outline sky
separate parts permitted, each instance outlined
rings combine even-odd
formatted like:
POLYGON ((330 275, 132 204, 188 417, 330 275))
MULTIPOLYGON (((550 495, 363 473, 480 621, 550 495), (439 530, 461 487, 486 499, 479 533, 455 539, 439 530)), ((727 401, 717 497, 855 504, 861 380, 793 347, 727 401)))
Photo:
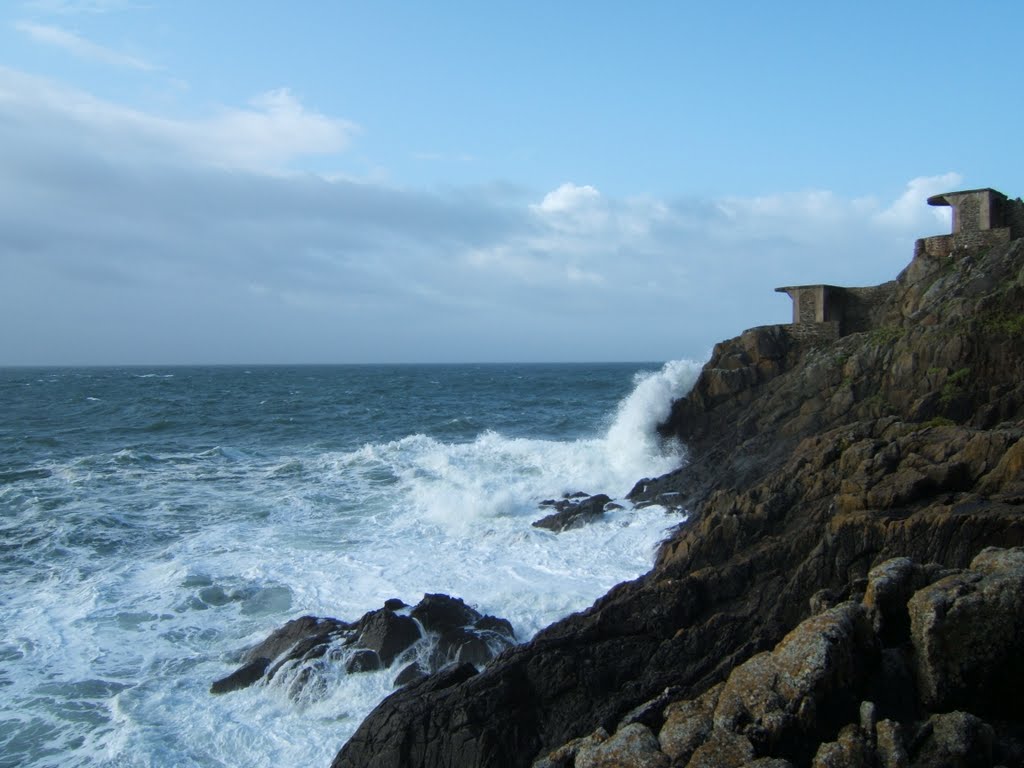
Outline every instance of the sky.
POLYGON ((1016 197, 1024 193, 1019 30, 1024 28, 1024 2, 859 2, 491 2, 228 2, 188 0, 0 0, 0 365, 117 365, 435 362, 656 361, 705 357, 715 342, 754 326, 789 321, 791 301, 774 287, 810 283, 870 285, 894 278, 910 260, 915 238, 949 232, 949 210, 927 207, 929 194, 990 186, 1016 197))

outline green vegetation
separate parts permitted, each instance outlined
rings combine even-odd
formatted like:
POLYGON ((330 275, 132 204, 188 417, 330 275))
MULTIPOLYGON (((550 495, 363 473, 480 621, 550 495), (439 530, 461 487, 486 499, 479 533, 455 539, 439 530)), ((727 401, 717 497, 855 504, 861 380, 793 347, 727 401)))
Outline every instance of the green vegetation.
POLYGON ((996 335, 1016 336, 1024 334, 1024 313, 1014 313, 1003 310, 983 314, 979 318, 979 325, 985 333, 996 335))
POLYGON ((957 422, 945 417, 934 417, 921 424, 923 428, 947 426, 955 426, 957 422))
POLYGON ((940 402, 943 406, 947 406, 952 400, 965 392, 966 387, 971 375, 971 371, 969 367, 964 367, 955 371, 949 375, 943 385, 940 397, 940 402))
POLYGON ((901 327, 889 325, 880 327, 869 332, 868 337, 868 344, 874 346, 886 346, 892 344, 904 335, 905 331, 901 327))

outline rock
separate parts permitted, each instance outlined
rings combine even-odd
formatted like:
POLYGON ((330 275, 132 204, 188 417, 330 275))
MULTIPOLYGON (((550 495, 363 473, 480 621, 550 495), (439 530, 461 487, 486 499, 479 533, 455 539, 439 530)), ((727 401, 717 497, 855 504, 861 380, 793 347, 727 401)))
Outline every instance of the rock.
MULTIPOLYGON (((1024 346, 1019 326, 1024 297, 1024 238, 965 257, 935 259, 924 247, 895 282, 849 294, 860 329, 834 340, 800 339, 800 330, 778 325, 719 343, 690 393, 676 401, 658 433, 686 444, 686 464, 663 476, 639 481, 627 497, 636 506, 671 497, 689 518, 667 535, 651 571, 504 653, 481 673, 434 691, 429 678, 384 700, 342 749, 335 764, 363 768, 392 766, 520 768, 599 728, 611 731, 639 707, 656 728, 659 714, 644 707, 670 687, 677 702, 692 701, 723 680, 735 718, 714 716, 707 736, 687 737, 682 716, 668 730, 669 704, 658 736, 663 749, 671 749, 667 734, 678 727, 678 750, 693 748, 692 765, 743 765, 768 758, 808 766, 823 743, 836 743, 847 725, 861 729, 861 701, 875 703, 875 734, 861 733, 879 765, 913 765, 932 733, 913 734, 934 713, 918 695, 917 658, 942 698, 992 725, 994 758, 1015 766, 1014 733, 1024 731, 1020 709, 1007 692, 1019 679, 1014 660, 999 661, 1010 643, 1002 633, 1020 616, 1012 588, 979 570, 961 573, 986 546, 1024 547, 1020 461, 1024 431, 1024 346), (995 628, 993 643, 953 654, 977 688, 998 694, 987 705, 966 686, 937 643, 956 638, 957 628, 929 608, 922 592, 947 589, 944 605, 995 628), (1006 599, 1008 610, 998 617, 979 609, 1006 599), (802 649, 779 645, 800 628, 802 649), (897 558, 909 558, 913 565, 880 567, 897 558), (964 594, 940 583, 959 578, 964 594), (1002 708, 1001 718, 987 714, 985 707, 1002 708)), ((982 631, 957 621, 964 640, 982 631)))
POLYGON ((864 608, 849 601, 805 620, 771 652, 758 654, 735 669, 726 681, 714 712, 714 727, 744 734, 759 750, 772 754, 792 752, 795 744, 834 723, 852 719, 858 709, 858 702, 850 695, 876 653, 864 608))
POLYGON ((659 750, 658 740, 646 726, 634 722, 620 729, 608 739, 600 743, 581 747, 578 752, 575 761, 575 768, 668 768, 671 760, 659 750))
POLYGON ((402 669, 394 679, 393 684, 396 687, 402 687, 419 681, 429 676, 428 671, 423 668, 418 662, 412 662, 402 669))
POLYGON ((685 764, 696 750, 709 736, 713 727, 713 715, 723 684, 718 684, 701 696, 694 700, 682 701, 669 705, 665 711, 665 721, 659 733, 660 749, 676 763, 685 764))
POLYGON ((948 710, 961 707, 980 713, 991 713, 1002 718, 1024 716, 1024 701, 1020 696, 1024 681, 1024 547, 1006 550, 986 549, 975 558, 969 570, 942 579, 916 593, 909 602, 911 634, 915 651, 917 679, 923 704, 933 710, 948 710))
POLYGON ((891 720, 881 720, 876 727, 876 758, 879 768, 909 768, 909 758, 905 746, 902 726, 898 723, 891 720))
POLYGON ((382 609, 366 615, 359 623, 360 629, 355 645, 376 652, 382 665, 386 667, 390 666, 397 656, 412 646, 420 637, 420 630, 415 621, 409 617, 397 615, 388 609, 382 609))
POLYGON ((214 694, 221 694, 247 687, 258 681, 264 674, 270 663, 270 659, 264 658, 256 658, 251 661, 224 678, 217 680, 211 685, 210 692, 214 694))
POLYGON ((695 750, 687 764, 688 768, 739 768, 753 761, 755 756, 754 748, 748 739, 744 736, 728 730, 716 728, 705 742, 695 750))
POLYGON ((986 768, 993 765, 992 761, 994 736, 992 727, 975 716, 959 711, 933 715, 929 720, 925 736, 917 746, 911 761, 912 768, 945 768, 949 766, 960 768, 986 768))
POLYGON ((608 739, 608 733, 602 727, 593 733, 573 740, 534 762, 532 768, 574 768, 577 755, 582 750, 586 750, 595 747, 608 739))
POLYGON ((441 633, 446 631, 471 625, 482 618, 480 614, 465 604, 462 600, 442 594, 426 594, 423 598, 411 611, 410 616, 420 622, 426 632, 441 633))
POLYGON ((873 568, 868 575, 868 585, 863 602, 871 615, 875 631, 885 645, 894 645, 909 639, 910 620, 907 608, 907 602, 916 590, 927 583, 927 576, 924 570, 905 557, 889 560, 873 568))
POLYGON ((270 682, 283 673, 291 696, 315 697, 325 692, 330 678, 328 671, 331 664, 343 663, 346 674, 373 672, 390 666, 421 641, 420 623, 431 631, 430 640, 435 646, 426 656, 432 660, 426 669, 417 662, 409 663, 394 679, 395 686, 409 685, 443 667, 468 662, 480 668, 498 653, 514 644, 514 632, 508 620, 491 616, 482 616, 459 599, 444 595, 428 595, 410 611, 411 616, 395 613, 409 606, 396 598, 388 600, 384 608, 366 613, 358 622, 350 623, 308 616, 290 621, 243 654, 243 666, 211 685, 211 693, 224 693, 248 686, 263 678, 270 682))
POLYGON ((374 671, 382 668, 382 662, 380 656, 373 650, 363 649, 365 650, 358 650, 350 657, 346 663, 345 668, 346 673, 350 674, 359 672, 374 671))
POLYGON ((574 529, 598 519, 603 516, 606 506, 612 501, 607 495, 599 494, 566 505, 554 513, 534 522, 532 526, 559 532, 574 529))
POLYGON ((860 729, 854 725, 848 725, 841 730, 836 741, 821 744, 818 749, 811 764, 812 768, 871 768, 872 763, 867 753, 867 746, 860 729))

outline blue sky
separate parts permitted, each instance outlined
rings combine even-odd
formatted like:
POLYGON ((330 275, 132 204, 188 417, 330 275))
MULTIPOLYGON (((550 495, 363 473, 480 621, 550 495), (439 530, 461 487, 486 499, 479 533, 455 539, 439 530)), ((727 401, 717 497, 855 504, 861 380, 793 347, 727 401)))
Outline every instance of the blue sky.
POLYGON ((0 12, 0 364, 47 364, 658 360, 704 356, 714 342, 755 325, 787 320, 788 299, 771 291, 777 285, 811 282, 870 285, 895 276, 910 258, 914 238, 948 231, 948 214, 923 202, 932 193, 987 185, 1020 196, 1024 155, 1015 146, 1021 115, 1018 32, 1024 22, 1024 4, 931 2, 625 3, 202 2, 147 0, 11 0, 0 12))

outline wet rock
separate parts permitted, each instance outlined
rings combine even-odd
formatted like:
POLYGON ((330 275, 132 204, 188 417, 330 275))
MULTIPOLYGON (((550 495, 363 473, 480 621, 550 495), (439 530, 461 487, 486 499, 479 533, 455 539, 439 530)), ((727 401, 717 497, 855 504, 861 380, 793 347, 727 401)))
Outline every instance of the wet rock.
POLYGON ((534 522, 533 526, 550 530, 556 532, 560 532, 577 528, 601 518, 611 500, 607 495, 600 494, 567 503, 563 506, 555 506, 560 510, 534 522))
POLYGON ((480 614, 465 604, 463 600, 442 594, 426 594, 422 600, 412 609, 410 616, 420 622, 426 632, 441 633, 446 631, 471 625, 482 618, 480 614))
POLYGON ((214 694, 222 694, 250 686, 262 677, 270 663, 270 659, 264 658, 257 658, 244 665, 226 677, 216 681, 211 685, 210 692, 214 694))
POLYGON ((388 600, 384 608, 367 613, 355 623, 306 616, 289 622, 242 655, 243 666, 230 675, 215 682, 211 688, 213 693, 222 693, 248 686, 263 678, 270 681, 284 674, 290 695, 312 698, 328 685, 330 665, 343 663, 346 674, 370 672, 389 667, 421 642, 432 643, 423 653, 430 660, 425 668, 418 662, 409 663, 395 678, 395 686, 409 685, 444 667, 468 662, 480 668, 498 653, 514 644, 514 632, 508 620, 491 616, 482 616, 459 599, 439 594, 426 595, 407 615, 395 612, 409 607, 399 599, 388 600), (422 638, 420 624, 428 630, 429 638, 422 638))
POLYGON ((415 621, 409 617, 397 615, 388 609, 381 609, 365 616, 360 622, 360 630, 355 643, 358 647, 369 649, 378 653, 382 666, 389 667, 397 656, 412 646, 420 637, 420 630, 415 621))
POLYGON ((395 687, 402 687, 427 678, 430 673, 417 662, 412 662, 402 669, 392 682, 395 687))
POLYGON ((364 649, 356 651, 347 661, 345 667, 345 671, 350 674, 359 672, 374 671, 382 668, 382 664, 381 657, 373 650, 364 649))

